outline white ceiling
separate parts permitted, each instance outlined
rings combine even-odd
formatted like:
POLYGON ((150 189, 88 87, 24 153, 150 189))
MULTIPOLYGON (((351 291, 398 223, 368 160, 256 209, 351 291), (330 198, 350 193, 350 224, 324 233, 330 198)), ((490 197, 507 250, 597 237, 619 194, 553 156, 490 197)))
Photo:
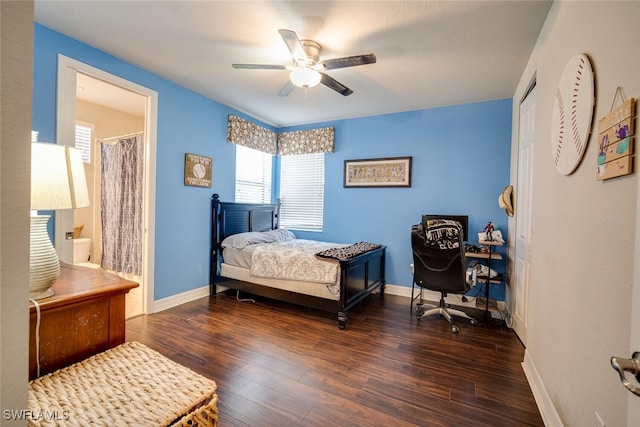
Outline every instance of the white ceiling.
POLYGON ((95 104, 106 106, 135 116, 144 117, 145 113, 146 97, 139 94, 86 75, 78 73, 76 85, 76 98, 80 100, 91 102, 95 104))
MULTIPOLYGON (((35 21, 111 54, 221 103, 275 126, 286 126, 414 110, 512 97, 551 4, 546 1, 375 1, 81 1, 35 0, 35 21), (327 71, 329 75, 355 92, 346 98, 322 85, 306 90, 297 87, 287 98, 276 96, 289 77, 286 70, 241 70, 232 68, 231 63, 291 64, 291 54, 277 31, 282 28, 295 31, 301 39, 312 39, 322 44, 321 60, 374 52, 378 63, 327 71)), ((85 98, 93 91, 86 87, 85 98)))

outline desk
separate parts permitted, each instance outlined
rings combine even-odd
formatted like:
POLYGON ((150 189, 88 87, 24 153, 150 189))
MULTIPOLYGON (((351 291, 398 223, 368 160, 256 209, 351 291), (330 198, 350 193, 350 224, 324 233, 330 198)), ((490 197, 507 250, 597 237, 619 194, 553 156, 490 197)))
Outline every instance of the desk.
MULTIPOLYGON (((51 372, 123 343, 125 339, 125 295, 139 284, 101 270, 61 264, 61 274, 52 287, 55 295, 37 301, 40 307, 41 318, 40 323, 39 344, 40 376, 51 372)), ((37 378, 36 347, 36 327, 37 313, 35 305, 30 301, 29 372, 29 379, 37 378)))

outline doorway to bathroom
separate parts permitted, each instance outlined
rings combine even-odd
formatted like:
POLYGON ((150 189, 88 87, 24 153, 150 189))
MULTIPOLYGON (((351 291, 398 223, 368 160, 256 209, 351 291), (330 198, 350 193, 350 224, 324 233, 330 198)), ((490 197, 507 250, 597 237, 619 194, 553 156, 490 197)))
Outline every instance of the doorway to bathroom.
POLYGON ((101 268, 141 284, 126 296, 126 314, 128 318, 153 311, 153 249, 155 174, 155 129, 157 110, 157 93, 148 89, 59 54, 58 79, 58 126, 57 141, 75 141, 76 146, 81 145, 85 155, 85 169, 91 202, 91 206, 70 212, 56 212, 55 232, 57 249, 63 262, 78 264, 90 268, 101 268), (71 228, 75 231, 73 241, 63 238, 71 228))

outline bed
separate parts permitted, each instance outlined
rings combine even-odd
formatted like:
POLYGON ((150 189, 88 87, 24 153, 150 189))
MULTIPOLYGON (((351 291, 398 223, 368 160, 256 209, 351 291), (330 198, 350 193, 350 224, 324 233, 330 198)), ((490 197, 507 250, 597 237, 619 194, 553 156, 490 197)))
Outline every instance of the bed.
MULTIPOLYGON (((345 329, 349 311, 371 294, 384 292, 385 246, 366 242, 351 244, 341 244, 311 241, 291 238, 288 231, 278 228, 279 203, 265 204, 222 202, 215 193, 212 197, 212 215, 210 289, 211 295, 216 295, 219 286, 260 296, 337 314, 338 328, 345 329), (247 255, 240 252, 248 249, 253 260, 271 256, 272 246, 287 245, 290 240, 294 240, 296 246, 301 247, 308 254, 315 255, 316 262, 335 265, 335 281, 302 277, 292 277, 294 268, 280 260, 263 263, 262 270, 276 270, 285 276, 269 277, 268 272, 259 270, 256 274, 252 274, 254 266, 246 266, 247 255), (269 246, 257 245, 256 238, 259 243, 263 241, 269 246), (241 242, 237 247, 232 241, 241 242)), ((310 262, 306 257, 302 263, 310 262)))

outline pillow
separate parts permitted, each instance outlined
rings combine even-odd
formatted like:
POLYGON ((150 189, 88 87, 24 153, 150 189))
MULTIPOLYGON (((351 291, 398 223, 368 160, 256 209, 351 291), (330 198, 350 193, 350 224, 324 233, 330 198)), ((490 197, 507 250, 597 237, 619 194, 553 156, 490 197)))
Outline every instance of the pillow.
POLYGON ((270 238, 272 238, 274 242, 280 242, 292 240, 297 237, 290 231, 286 229, 275 229, 273 230, 266 231, 262 233, 270 238))
POLYGON ((276 229, 263 232, 248 232, 235 234, 227 237, 222 241, 221 245, 223 248, 228 247, 238 249, 242 249, 249 245, 261 243, 265 243, 280 242, 295 239, 295 235, 287 229, 276 229))

